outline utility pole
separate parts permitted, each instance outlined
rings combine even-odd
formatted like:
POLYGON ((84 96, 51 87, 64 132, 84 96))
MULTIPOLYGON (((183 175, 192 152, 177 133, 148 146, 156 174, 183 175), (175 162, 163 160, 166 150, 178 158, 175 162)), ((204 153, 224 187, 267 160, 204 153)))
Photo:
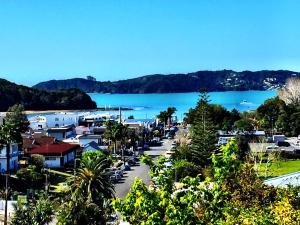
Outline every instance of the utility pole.
POLYGON ((4 225, 7 225, 8 223, 8 199, 9 179, 10 163, 10 145, 8 142, 6 145, 6 153, 7 163, 6 161, 7 165, 5 166, 7 166, 5 188, 5 210, 4 221, 4 225))
POLYGON ((5 182, 5 210, 4 221, 4 225, 7 225, 7 218, 8 220, 7 216, 8 218, 7 214, 8 206, 7 208, 8 200, 8 173, 6 173, 5 176, 6 177, 5 182))

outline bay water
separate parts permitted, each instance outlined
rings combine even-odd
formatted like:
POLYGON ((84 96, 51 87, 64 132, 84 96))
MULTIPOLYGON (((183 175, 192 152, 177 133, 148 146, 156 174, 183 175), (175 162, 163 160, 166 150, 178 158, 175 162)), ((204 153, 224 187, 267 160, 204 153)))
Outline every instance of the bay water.
MULTIPOLYGON (((199 93, 193 92, 195 93, 178 93, 146 94, 109 94, 89 93, 92 99, 96 102, 98 107, 110 108, 115 107, 131 108, 134 110, 126 110, 122 111, 122 116, 126 118, 132 115, 136 119, 148 119, 153 118, 160 113, 159 112, 167 109, 167 107, 173 107, 177 108, 176 115, 179 121, 184 118, 184 114, 191 108, 195 107, 197 102, 199 99, 199 93)), ((217 92, 208 92, 210 103, 215 104, 220 104, 229 110, 236 109, 240 112, 254 110, 267 99, 276 96, 276 90, 270 90, 266 91, 239 91, 217 92)), ((119 112, 117 111, 109 111, 114 114, 119 112)))

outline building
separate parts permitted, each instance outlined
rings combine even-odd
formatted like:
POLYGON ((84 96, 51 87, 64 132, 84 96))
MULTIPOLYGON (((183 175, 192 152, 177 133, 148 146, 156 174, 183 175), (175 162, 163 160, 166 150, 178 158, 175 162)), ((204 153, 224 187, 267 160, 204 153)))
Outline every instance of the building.
POLYGON ((111 113, 94 113, 96 114, 91 114, 83 115, 79 116, 78 120, 80 125, 91 126, 93 126, 98 123, 102 123, 109 120, 117 120, 118 118, 118 116, 110 114, 111 113))
POLYGON ((123 124, 126 125, 128 125, 128 127, 133 129, 140 130, 146 129, 150 131, 151 130, 152 130, 155 125, 156 122, 155 119, 126 119, 123 124))
POLYGON ((32 149, 46 145, 52 144, 55 143, 55 138, 47 136, 39 135, 31 135, 27 136, 23 136, 22 141, 22 147, 24 154, 26 154, 32 150, 32 149))
POLYGON ((46 145, 35 148, 30 151, 30 154, 39 154, 44 156, 45 158, 44 166, 47 168, 61 168, 65 166, 67 164, 74 161, 77 152, 80 148, 79 145, 74 145, 66 143, 54 143, 52 144, 46 145))
POLYGON ((78 123, 79 115, 75 113, 71 113, 70 112, 66 113, 57 113, 46 115, 41 116, 41 115, 34 116, 28 119, 30 124, 29 126, 34 130, 38 130, 52 128, 65 127, 63 126, 73 125, 78 126, 78 123))
POLYGON ((90 142, 94 142, 99 145, 102 145, 102 137, 101 135, 91 134, 84 134, 86 135, 82 135, 77 137, 79 141, 80 146, 82 146, 82 147, 90 143, 90 142))
MULTIPOLYGON (((13 142, 10 146, 10 170, 12 170, 13 171, 18 169, 18 157, 19 153, 18 148, 18 144, 14 143, 13 142)), ((7 155, 6 145, 2 145, 0 148, 0 171, 1 173, 5 173, 7 170, 7 155)))
POLYGON ((47 129, 47 135, 61 141, 62 140, 69 138, 73 136, 75 136, 75 126, 73 125, 69 125, 67 126, 52 128, 47 129))
POLYGON ((95 142, 93 141, 83 146, 83 152, 86 151, 108 151, 108 146, 100 146, 95 142))

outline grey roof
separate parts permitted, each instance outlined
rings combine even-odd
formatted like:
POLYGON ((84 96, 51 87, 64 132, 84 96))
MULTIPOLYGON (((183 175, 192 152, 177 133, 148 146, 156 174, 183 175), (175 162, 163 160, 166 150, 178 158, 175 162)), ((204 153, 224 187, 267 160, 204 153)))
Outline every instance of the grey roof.
POLYGON ((268 185, 271 185, 275 187, 287 187, 289 185, 295 186, 299 186, 300 184, 300 171, 292 173, 291 173, 265 180, 264 183, 268 185))
POLYGON ((84 134, 86 135, 79 136, 78 139, 99 139, 103 137, 101 135, 89 134, 84 134))
POLYGON ((93 141, 85 145, 84 144, 84 148, 83 146, 84 150, 102 150, 96 142, 93 141))

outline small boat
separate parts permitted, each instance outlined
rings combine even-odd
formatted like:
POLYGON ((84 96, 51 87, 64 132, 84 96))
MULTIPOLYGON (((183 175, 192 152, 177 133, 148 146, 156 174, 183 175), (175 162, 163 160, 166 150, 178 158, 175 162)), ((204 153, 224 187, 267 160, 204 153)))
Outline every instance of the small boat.
POLYGON ((252 104, 246 100, 244 100, 239 103, 243 105, 248 104, 252 104))

